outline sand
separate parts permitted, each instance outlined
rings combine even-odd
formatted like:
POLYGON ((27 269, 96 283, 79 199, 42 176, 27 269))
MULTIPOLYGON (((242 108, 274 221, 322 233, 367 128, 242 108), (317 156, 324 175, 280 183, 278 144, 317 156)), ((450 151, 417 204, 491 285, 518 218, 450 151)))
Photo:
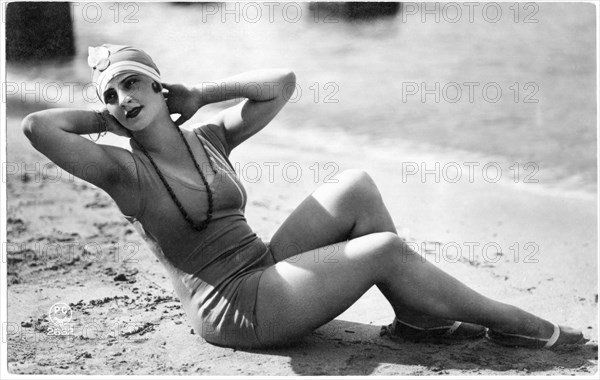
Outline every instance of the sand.
MULTIPOLYGON (((4 337, 8 342, 8 371, 13 374, 102 375, 438 375, 569 375, 590 376, 597 371, 598 346, 597 211, 596 197, 505 180, 495 183, 478 180, 455 183, 413 180, 401 181, 400 161, 429 162, 446 159, 433 150, 424 153, 409 145, 397 147, 398 157, 377 157, 377 151, 365 144, 350 144, 334 134, 326 144, 316 144, 315 137, 277 129, 284 117, 233 152, 232 160, 239 163, 250 201, 247 206, 248 221, 266 241, 300 201, 324 181, 325 175, 354 167, 366 169, 376 181, 402 236, 420 247, 425 257, 487 296, 517 305, 553 321, 582 329, 589 342, 582 346, 549 350, 514 349, 498 346, 484 339, 470 342, 446 343, 413 343, 379 337, 380 326, 391 322, 394 313, 377 289, 373 288, 351 308, 292 347, 269 350, 236 350, 209 345, 192 331, 163 268, 103 191, 61 171, 30 146, 18 127, 23 115, 36 109, 8 99, 7 227, 8 322, 4 337), (49 307, 56 303, 67 303, 72 311, 73 332, 65 336, 48 335, 53 326, 49 318, 49 307), (485 245, 502 248, 502 255, 480 250, 485 245), (303 170, 298 179, 293 169, 299 166, 303 170), (269 165, 274 168, 272 179, 268 174, 269 165), (278 169, 287 164, 287 175, 278 169), (468 244, 477 248, 469 255, 468 244)), ((465 158, 453 156, 448 159, 460 162, 465 158)))

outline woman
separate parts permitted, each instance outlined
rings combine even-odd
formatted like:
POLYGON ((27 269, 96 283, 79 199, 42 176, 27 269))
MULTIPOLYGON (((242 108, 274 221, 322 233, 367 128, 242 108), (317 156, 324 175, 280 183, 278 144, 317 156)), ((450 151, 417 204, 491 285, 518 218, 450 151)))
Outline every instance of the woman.
POLYGON ((511 346, 542 347, 581 343, 584 339, 581 332, 551 323, 516 307, 486 298, 424 260, 408 248, 398 236, 391 218, 374 183, 367 174, 357 170, 341 173, 338 182, 322 185, 301 203, 266 244, 252 232, 244 217, 246 194, 228 159, 230 151, 265 127, 285 105, 294 90, 295 74, 288 70, 261 70, 233 76, 212 87, 162 84, 158 68, 145 52, 128 46, 105 45, 90 49, 89 63, 98 95, 105 106, 102 112, 66 109, 52 109, 31 114, 23 120, 23 129, 33 146, 62 168, 106 191, 146 241, 167 269, 193 327, 208 342, 222 346, 246 348, 285 344, 305 335, 334 318, 350 306, 373 285, 377 285, 394 308, 396 317, 391 325, 383 328, 381 333, 414 341, 427 338, 475 339, 487 334, 492 341, 511 346), (204 105, 234 98, 247 98, 244 102, 224 110, 192 131, 183 130, 178 127, 204 105), (107 132, 129 137, 132 151, 94 143, 80 135, 107 132), (314 262, 316 249, 333 254, 334 263, 314 262), (170 114, 182 115, 174 122, 170 114), (91 164, 100 170, 86 170, 91 164))

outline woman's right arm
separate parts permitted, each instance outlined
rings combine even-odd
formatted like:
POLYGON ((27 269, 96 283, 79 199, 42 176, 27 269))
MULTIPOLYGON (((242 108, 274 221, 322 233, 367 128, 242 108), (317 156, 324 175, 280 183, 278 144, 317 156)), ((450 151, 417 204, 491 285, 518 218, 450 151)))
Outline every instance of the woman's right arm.
POLYGON ((23 131, 33 146, 56 164, 70 173, 103 189, 110 193, 114 192, 125 179, 133 174, 131 168, 131 157, 128 152, 121 148, 96 143, 79 135, 100 133, 106 130, 123 135, 125 130, 105 112, 103 116, 94 111, 71 109, 50 109, 29 114, 22 122, 23 131))

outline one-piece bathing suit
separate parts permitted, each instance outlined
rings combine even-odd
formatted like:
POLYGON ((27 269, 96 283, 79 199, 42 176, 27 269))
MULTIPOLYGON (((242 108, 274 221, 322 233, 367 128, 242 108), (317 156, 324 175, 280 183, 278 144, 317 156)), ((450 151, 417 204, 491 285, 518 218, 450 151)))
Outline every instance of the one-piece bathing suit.
MULTIPOLYGON (((268 246, 250 228, 245 218, 246 193, 228 158, 230 151, 226 142, 221 140, 215 131, 216 125, 206 124, 193 129, 217 172, 210 184, 213 196, 213 217, 205 230, 199 232, 190 227, 183 217, 146 156, 131 142, 139 187, 139 202, 136 215, 126 216, 166 268, 193 327, 205 340, 213 344, 230 347, 255 347, 260 345, 256 332, 257 325, 255 307, 259 281, 264 269, 275 262, 268 246)), ((197 181, 200 185, 184 182, 163 172, 164 176, 187 212, 197 223, 205 219, 208 206, 206 190, 198 175, 197 181)), ((212 169, 206 165, 200 168, 205 173, 212 169)))

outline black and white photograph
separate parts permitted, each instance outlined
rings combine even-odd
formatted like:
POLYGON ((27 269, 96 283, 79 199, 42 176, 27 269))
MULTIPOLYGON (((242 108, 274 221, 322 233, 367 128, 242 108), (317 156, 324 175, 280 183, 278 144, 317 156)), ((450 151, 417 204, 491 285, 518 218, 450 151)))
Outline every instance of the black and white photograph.
POLYGON ((103 2, 1 1, 2 23, 1 161, 0 222, 2 236, 1 305, 1 378, 88 376, 232 377, 367 376, 392 378, 541 376, 595 378, 598 369, 598 2, 234 2, 103 2))

